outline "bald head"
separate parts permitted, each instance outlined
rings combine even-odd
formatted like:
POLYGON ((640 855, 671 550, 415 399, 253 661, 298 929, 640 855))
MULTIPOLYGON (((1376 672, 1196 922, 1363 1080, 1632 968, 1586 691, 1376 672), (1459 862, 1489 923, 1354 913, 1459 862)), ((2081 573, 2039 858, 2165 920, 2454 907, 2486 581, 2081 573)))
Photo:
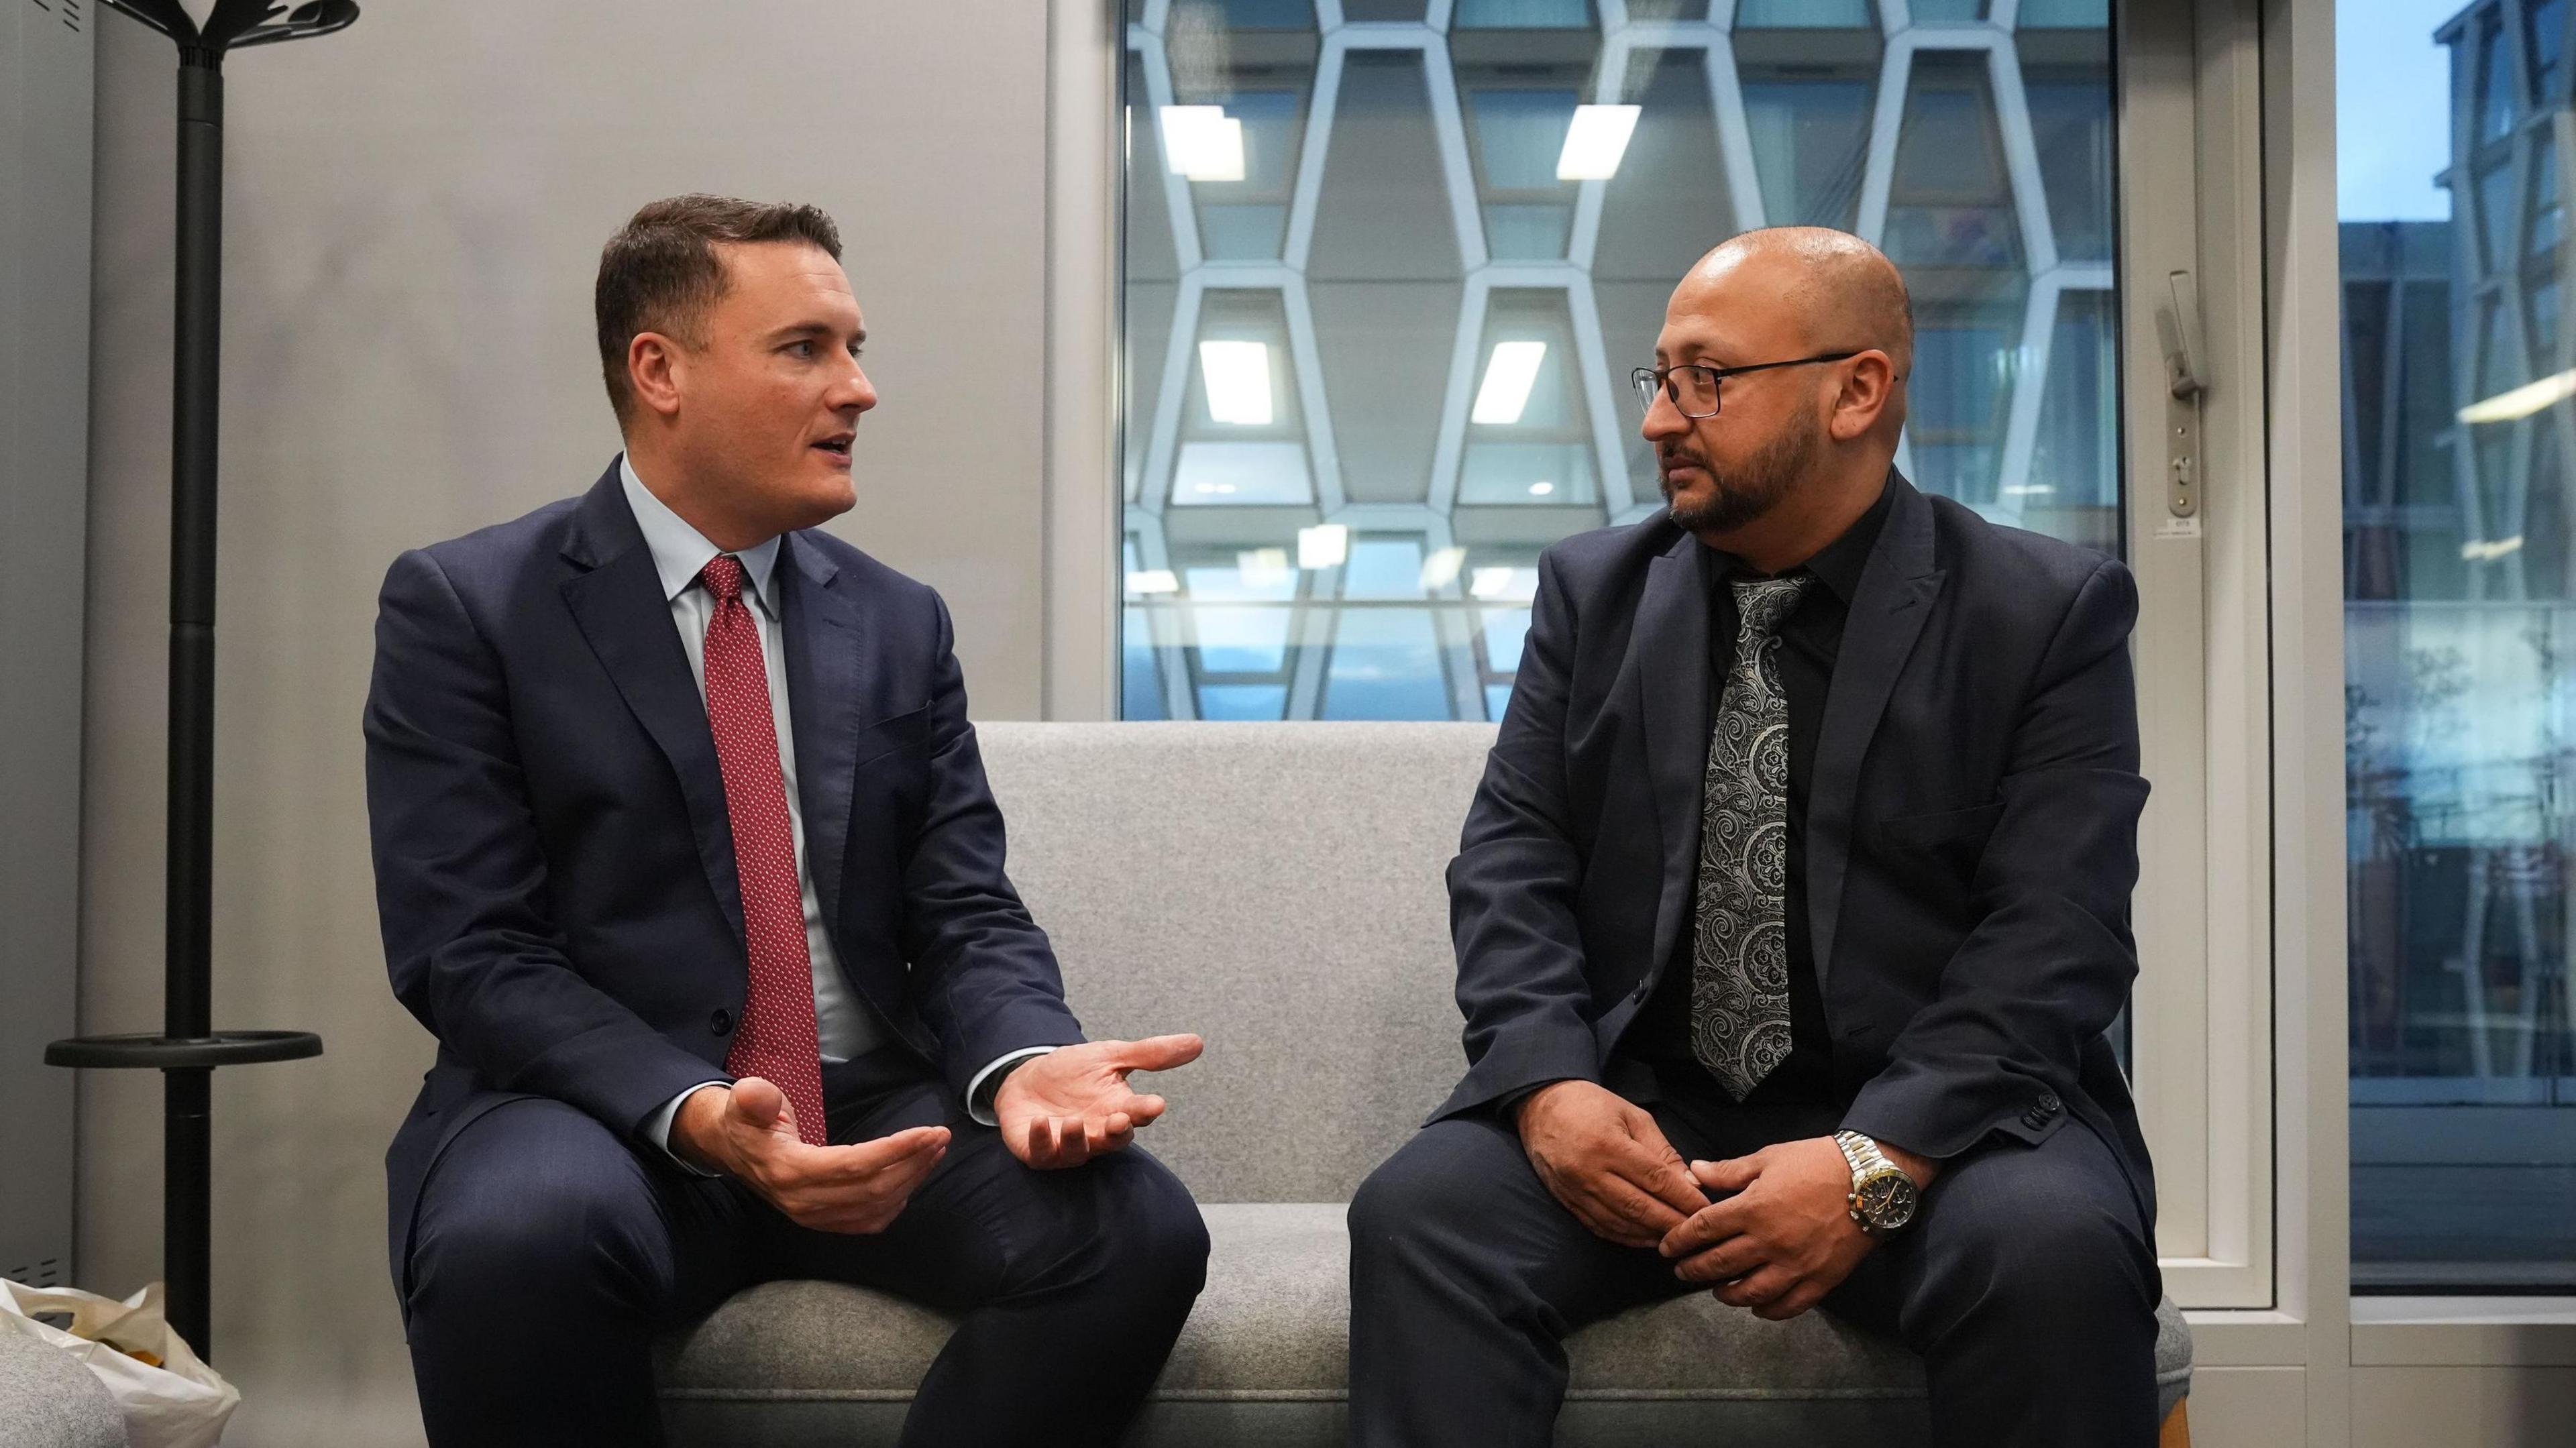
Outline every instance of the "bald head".
POLYGON ((1753 230, 1735 236, 1706 253, 1683 279, 1672 300, 1676 311, 1689 304, 1769 313, 1754 319, 1804 351, 1878 348, 1887 353, 1899 378, 1911 371, 1913 332, 1909 293, 1896 267, 1878 248, 1850 233, 1824 227, 1788 226, 1753 230))

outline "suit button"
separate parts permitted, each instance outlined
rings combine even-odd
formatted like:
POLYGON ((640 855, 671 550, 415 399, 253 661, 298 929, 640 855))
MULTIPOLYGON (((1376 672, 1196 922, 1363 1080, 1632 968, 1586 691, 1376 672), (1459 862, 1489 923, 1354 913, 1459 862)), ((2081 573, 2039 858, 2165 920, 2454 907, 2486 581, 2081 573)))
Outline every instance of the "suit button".
POLYGON ((2051 1090, 2044 1089, 2037 1100, 2040 1111, 2052 1114, 2061 1109, 2062 1103, 2059 1097, 2051 1090))
POLYGON ((2046 1114, 2035 1109, 2028 1112, 2021 1118, 2024 1125, 2033 1130, 2044 1129, 2050 1117, 2046 1114))
POLYGON ((731 1012, 723 1008, 719 1008, 713 1011, 709 1019, 710 1030, 713 1034, 721 1036, 729 1033, 733 1029, 734 1019, 731 1012))

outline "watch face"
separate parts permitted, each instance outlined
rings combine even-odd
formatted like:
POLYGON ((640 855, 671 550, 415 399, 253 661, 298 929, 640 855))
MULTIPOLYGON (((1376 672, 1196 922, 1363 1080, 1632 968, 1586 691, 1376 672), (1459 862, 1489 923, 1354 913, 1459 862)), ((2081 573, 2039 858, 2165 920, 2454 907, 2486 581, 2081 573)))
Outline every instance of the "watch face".
POLYGON ((1881 1231, 1892 1231, 1905 1227, 1911 1220, 1917 1207, 1917 1193, 1914 1183, 1900 1172, 1889 1171, 1873 1176, 1861 1184, 1856 1196, 1860 1214, 1874 1228, 1881 1231))

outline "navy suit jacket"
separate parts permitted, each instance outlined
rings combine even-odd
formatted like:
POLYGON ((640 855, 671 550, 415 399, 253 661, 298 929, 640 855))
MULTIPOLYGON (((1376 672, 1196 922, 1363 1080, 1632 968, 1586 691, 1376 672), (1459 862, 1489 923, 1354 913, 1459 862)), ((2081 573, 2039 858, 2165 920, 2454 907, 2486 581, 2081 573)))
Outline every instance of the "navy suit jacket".
MULTIPOLYGON (((2134 584, 2122 563, 2047 537, 1999 526, 1891 475, 1892 505, 1851 604, 1813 758, 1805 842, 1808 924, 1839 1080, 1857 1084, 1847 1126, 1940 1159, 1997 1136, 2034 1143, 2079 1117, 2113 1146, 2152 1220, 2152 1176, 2129 1092, 2106 1037, 2138 968, 2128 918, 2143 800, 2128 638, 2137 611, 2134 584)), ((1458 1114, 1551 1079, 1599 1080, 1676 949, 1698 859, 1701 789, 1710 732, 1707 548, 1664 517, 1569 538, 1546 551, 1515 688, 1448 876, 1469 1070, 1438 1116, 1458 1114)))
MULTIPOLYGON (((381 591, 374 673, 364 718, 369 809, 381 926, 395 995, 440 1042, 436 1062, 388 1154, 392 1262, 401 1282, 418 1189, 445 1143, 485 1110, 521 1095, 568 1101, 628 1139, 670 1098, 722 1070, 746 996, 748 967, 729 818, 707 713, 614 463, 586 495, 395 560, 381 591)), ((906 1050, 963 1096, 970 1073, 1016 1049, 1081 1041, 1052 952, 1004 873, 1004 824, 986 783, 944 605, 934 592, 821 531, 786 534, 775 571, 808 866, 841 968, 906 1050)))

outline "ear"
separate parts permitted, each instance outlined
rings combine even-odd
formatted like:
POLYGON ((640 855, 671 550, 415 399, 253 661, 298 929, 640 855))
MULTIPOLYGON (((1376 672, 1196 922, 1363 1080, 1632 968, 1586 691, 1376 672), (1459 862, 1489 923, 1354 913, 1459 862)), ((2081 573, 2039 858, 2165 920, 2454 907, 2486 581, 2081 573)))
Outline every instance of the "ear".
POLYGON ((1876 427, 1891 405, 1897 383, 1891 358, 1883 351, 1872 349, 1856 354, 1843 376, 1842 387, 1833 402, 1828 424, 1831 437, 1838 442, 1853 442, 1876 427))
POLYGON ((685 377, 685 357, 678 342, 664 334, 644 330, 630 339, 626 360, 631 393, 639 406, 669 418, 677 412, 685 377))

